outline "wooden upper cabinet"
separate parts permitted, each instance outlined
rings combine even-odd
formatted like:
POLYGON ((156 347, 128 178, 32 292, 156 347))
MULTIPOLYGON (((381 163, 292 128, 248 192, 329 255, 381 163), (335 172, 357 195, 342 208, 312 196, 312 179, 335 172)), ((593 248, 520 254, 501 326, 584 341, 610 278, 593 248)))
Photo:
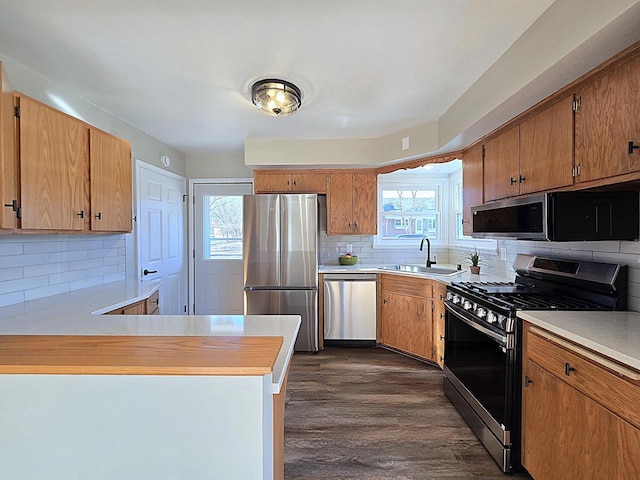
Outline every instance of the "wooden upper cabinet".
POLYGON ((354 173, 352 178, 353 182, 353 211, 354 233, 363 235, 367 234, 374 235, 377 233, 377 175, 374 173, 354 173))
POLYGON ((14 201, 17 209, 19 203, 17 170, 17 155, 15 142, 16 134, 15 130, 14 93, 1 61, 0 64, 0 170, 0 229, 12 229, 17 227, 17 212, 13 209, 14 201))
POLYGON ((326 193, 327 189, 327 180, 328 174, 320 172, 290 171, 282 172, 259 171, 258 170, 254 172, 254 189, 255 193, 318 193, 316 194, 326 193))
POLYGON ((328 174, 326 173, 311 172, 307 173, 303 171, 292 173, 291 183, 292 183, 291 191, 298 193, 327 193, 327 186, 328 174))
POLYGON ((279 173, 259 171, 254 171, 254 193, 274 193, 289 192, 291 187, 291 173, 279 173))
POLYGON ((484 171, 483 176, 484 196, 486 201, 490 201, 517 195, 519 194, 519 126, 516 126, 487 142, 484 146, 484 171))
POLYGON ((579 172, 575 182, 585 182, 640 171, 640 149, 636 148, 629 154, 629 141, 640 146, 640 60, 640 55, 634 58, 618 66, 608 73, 583 87, 577 94, 578 107, 575 120, 576 137, 575 162, 579 172))
POLYGON ((130 232, 132 228, 132 177, 131 148, 128 142, 93 128, 89 130, 90 154, 91 230, 107 232, 130 232))
POLYGON ((20 111, 20 179, 22 216, 21 225, 23 229, 83 231, 88 223, 88 193, 86 189, 88 182, 88 129, 85 123, 22 95, 19 99, 20 111))
POLYGON ((462 167, 463 199, 463 231, 464 235, 471 235, 473 226, 472 224, 471 207, 483 204, 483 170, 482 145, 478 144, 477 145, 463 152, 462 167))
POLYGON ((327 198, 327 234, 331 235, 352 234, 353 192, 353 183, 352 174, 347 173, 341 174, 331 174, 329 190, 327 198))
POLYGON ((520 194, 525 194, 567 186, 573 184, 574 117, 573 106, 574 96, 572 94, 520 124, 520 159, 519 178, 520 194))
POLYGON ((377 231, 377 177, 375 173, 369 172, 361 173, 331 173, 330 178, 329 189, 327 199, 327 234, 332 235, 374 235, 377 231))

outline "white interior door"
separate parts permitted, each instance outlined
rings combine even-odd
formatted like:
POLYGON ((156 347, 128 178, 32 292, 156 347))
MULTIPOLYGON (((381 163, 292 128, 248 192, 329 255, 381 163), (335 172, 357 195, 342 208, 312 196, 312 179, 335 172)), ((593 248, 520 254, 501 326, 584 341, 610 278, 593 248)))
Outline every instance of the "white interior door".
POLYGON ((160 313, 166 315, 184 314, 186 310, 187 298, 185 235, 184 220, 186 179, 177 175, 138 161, 137 165, 138 191, 138 277, 143 282, 154 281, 160 279, 162 283, 160 290, 160 313))
POLYGON ((252 193, 252 183, 229 184, 225 183, 199 183, 194 185, 194 293, 195 314, 244 314, 243 285, 243 261, 242 257, 243 245, 242 234, 243 220, 242 195, 252 193))

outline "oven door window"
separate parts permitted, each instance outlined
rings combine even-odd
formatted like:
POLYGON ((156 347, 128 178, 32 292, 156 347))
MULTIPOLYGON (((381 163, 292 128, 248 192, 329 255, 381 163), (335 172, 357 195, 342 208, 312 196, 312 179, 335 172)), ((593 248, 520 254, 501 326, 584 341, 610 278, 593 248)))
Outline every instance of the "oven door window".
POLYGON ((502 344, 468 325, 449 312, 447 312, 445 364, 458 379, 499 424, 510 429, 511 409, 511 399, 513 387, 512 375, 514 350, 507 349, 502 344))

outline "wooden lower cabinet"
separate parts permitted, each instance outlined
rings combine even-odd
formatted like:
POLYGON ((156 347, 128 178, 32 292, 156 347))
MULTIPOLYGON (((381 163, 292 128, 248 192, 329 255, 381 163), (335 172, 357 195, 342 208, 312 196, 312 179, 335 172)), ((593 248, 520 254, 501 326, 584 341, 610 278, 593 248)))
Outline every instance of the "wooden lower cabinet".
POLYGON ((627 367, 614 365, 609 359, 603 359, 605 366, 599 364, 597 355, 543 330, 525 323, 524 344, 522 463, 535 480, 565 480, 593 478, 626 480, 640 478, 640 412, 638 406, 640 399, 640 385, 624 379, 620 372, 612 373, 611 369, 624 371, 627 367))
POLYGON ((121 307, 120 307, 104 314, 108 315, 159 315, 159 292, 157 289, 149 298, 121 307))
POLYGON ((381 344, 430 361, 434 361, 436 352, 434 347, 433 336, 434 329, 433 322, 433 304, 431 280, 389 275, 381 275, 380 316, 380 339, 381 344))

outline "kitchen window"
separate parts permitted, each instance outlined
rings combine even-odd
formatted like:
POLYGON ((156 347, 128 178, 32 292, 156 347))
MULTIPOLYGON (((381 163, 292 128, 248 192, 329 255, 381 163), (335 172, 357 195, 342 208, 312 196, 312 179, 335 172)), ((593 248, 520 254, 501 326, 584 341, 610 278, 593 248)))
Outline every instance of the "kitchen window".
POLYGON ((457 160, 445 164, 425 166, 410 170, 403 170, 378 176, 378 233, 374 238, 374 247, 404 247, 415 249, 421 238, 428 237, 433 244, 456 246, 467 248, 474 246, 481 248, 495 250, 497 244, 496 240, 474 239, 464 235, 462 229, 463 197, 461 161, 457 160))
POLYGON ((407 172, 403 171, 379 176, 378 185, 378 234, 373 242, 377 246, 408 246, 415 248, 417 239, 427 237, 436 242, 441 242, 447 236, 443 234, 442 212, 446 203, 446 177, 436 178, 421 172, 407 172))

